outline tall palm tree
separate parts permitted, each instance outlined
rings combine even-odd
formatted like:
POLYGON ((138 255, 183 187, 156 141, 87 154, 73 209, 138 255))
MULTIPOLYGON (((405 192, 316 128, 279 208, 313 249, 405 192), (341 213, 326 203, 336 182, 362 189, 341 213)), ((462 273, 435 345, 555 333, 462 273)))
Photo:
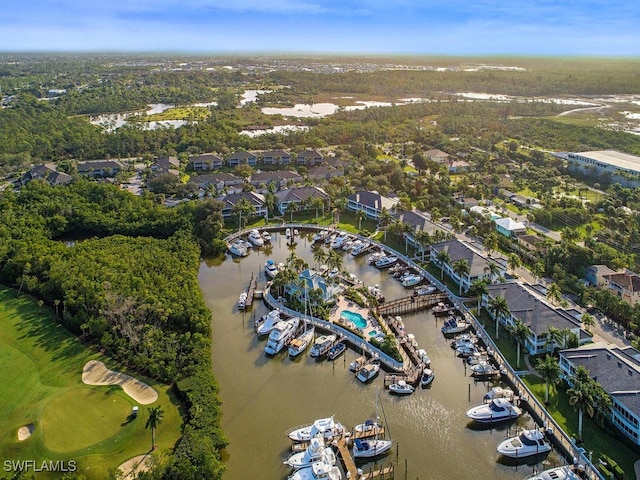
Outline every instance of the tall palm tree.
POLYGON ((156 428, 163 422, 164 412, 160 406, 156 406, 149 409, 149 417, 145 425, 145 429, 151 429, 152 441, 152 450, 155 450, 156 428))
POLYGON ((417 230, 414 234, 415 243, 419 246, 420 251, 422 255, 422 261, 424 261, 424 254, 426 250, 426 246, 431 245, 432 241, 431 235, 425 230, 417 230))
POLYGON ((447 250, 444 249, 438 252, 437 251, 436 258, 437 262, 440 264, 441 270, 441 280, 443 280, 444 275, 444 271, 445 265, 450 263, 451 262, 451 258, 447 250))
POLYGON ((476 294, 477 298, 477 314, 479 319, 480 314, 481 302, 483 295, 488 294, 487 284, 485 280, 475 280, 471 286, 471 290, 476 294))
POLYGON ((519 369, 520 367, 520 360, 521 346, 524 344, 531 333, 531 330, 519 319, 517 319, 510 329, 512 335, 517 345, 517 359, 516 368, 519 369))
POLYGON ((546 298, 550 300, 552 304, 556 305, 558 302, 559 304, 562 297, 562 294, 560 289, 557 283, 554 282, 549 285, 548 284, 546 298))
POLYGON ((363 220, 367 218, 367 216, 364 210, 360 209, 355 212, 355 218, 357 222, 358 220, 358 229, 359 231, 363 229, 361 229, 361 224, 363 220))
POLYGON ((490 282, 493 283, 500 272, 500 267, 497 263, 493 261, 489 261, 485 267, 484 270, 485 273, 489 273, 490 278, 490 282))
POLYGON ((498 340, 499 338, 499 322, 500 317, 506 317, 510 315, 510 312, 506 298, 497 295, 489 300, 488 310, 491 314, 495 320, 496 324, 495 339, 498 340))
POLYGON ((316 221, 318 218, 318 209, 321 208, 323 209, 323 216, 324 214, 324 199, 318 196, 316 196, 311 199, 311 201, 310 205, 314 208, 315 208, 315 215, 316 221))
POLYGON ((452 269, 459 279, 459 297, 462 293, 463 277, 470 272, 470 267, 467 258, 461 258, 452 263, 452 269))
POLYGON ((319 267, 327 262, 328 252, 321 246, 318 247, 313 250, 313 258, 316 263, 318 268, 319 267))
POLYGON ((551 326, 548 328, 547 339, 544 345, 548 348, 551 347, 550 349, 552 353, 556 345, 562 345, 563 340, 564 336, 561 330, 555 327, 551 326))
POLYGON ((588 332, 592 327, 596 326, 595 325, 595 318, 591 315, 588 313, 584 313, 581 317, 582 324, 584 325, 588 332))
POLYGON ((569 404, 573 406, 578 412, 578 438, 582 440, 583 415, 585 411, 592 417, 594 414, 594 383, 585 367, 579 366, 574 374, 570 378, 570 382, 572 387, 567 390, 567 394, 569 398, 569 404))
POLYGON ((379 226, 383 228, 384 230, 384 240, 386 243, 387 235, 387 230, 393 219, 392 215, 390 214, 386 208, 387 207, 383 207, 379 216, 378 221, 379 226))
POLYGON ((518 255, 514 253, 510 253, 509 255, 508 253, 508 260, 507 262, 509 267, 514 275, 515 275, 515 269, 521 265, 521 263, 520 259, 518 255))
POLYGON ((497 235, 494 230, 485 237, 483 244, 488 251, 490 256, 492 252, 496 251, 498 246, 498 239, 497 235))
POLYGON ((293 222, 293 214, 299 210, 300 209, 300 205, 296 202, 289 202, 287 205, 287 212, 290 213, 290 221, 293 222))
POLYGON ((343 264, 343 258, 336 250, 330 249, 327 256, 327 265, 330 269, 337 268, 338 271, 342 270, 343 264))
POLYGON ((535 368, 542 376, 545 381, 545 404, 549 405, 549 392, 551 383, 557 383, 560 377, 561 371, 558 360, 548 354, 546 354, 544 359, 539 359, 535 366, 535 368))

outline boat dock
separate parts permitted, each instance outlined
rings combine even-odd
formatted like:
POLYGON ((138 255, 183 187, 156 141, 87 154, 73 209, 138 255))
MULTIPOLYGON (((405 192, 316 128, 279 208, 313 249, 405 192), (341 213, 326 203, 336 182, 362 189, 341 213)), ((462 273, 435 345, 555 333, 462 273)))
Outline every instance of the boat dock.
POLYGON ((256 290, 257 286, 257 280, 256 276, 252 273, 248 288, 247 289, 247 297, 245 303, 245 308, 247 309, 251 307, 256 290))
POLYGON ((359 474, 359 471, 349 450, 346 437, 343 436, 333 443, 338 448, 339 455, 342 460, 347 477, 358 480, 389 479, 394 479, 394 469, 393 464, 374 471, 372 470, 368 473, 359 474))
POLYGON ((448 300, 447 294, 442 292, 437 292, 426 295, 412 295, 385 302, 377 307, 379 315, 402 315, 430 308, 437 304, 448 300))

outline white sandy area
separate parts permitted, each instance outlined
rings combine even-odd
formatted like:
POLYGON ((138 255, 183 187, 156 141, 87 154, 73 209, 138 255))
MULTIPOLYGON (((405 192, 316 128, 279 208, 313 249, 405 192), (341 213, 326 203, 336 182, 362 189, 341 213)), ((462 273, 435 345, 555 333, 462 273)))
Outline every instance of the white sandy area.
POLYGON ((18 430, 18 439, 19 441, 23 441, 29 438, 32 434, 34 430, 34 424, 29 424, 22 427, 18 430))
POLYGON ((151 465, 151 459, 148 454, 143 454, 132 458, 119 465, 118 469, 123 473, 123 480, 132 480, 137 478, 138 474, 149 470, 151 465))
POLYGON ((102 361, 91 360, 84 365, 82 376, 83 383, 90 385, 120 385, 127 394, 137 402, 144 405, 150 404, 156 401, 158 397, 158 393, 150 386, 128 375, 122 373, 107 369, 102 361))

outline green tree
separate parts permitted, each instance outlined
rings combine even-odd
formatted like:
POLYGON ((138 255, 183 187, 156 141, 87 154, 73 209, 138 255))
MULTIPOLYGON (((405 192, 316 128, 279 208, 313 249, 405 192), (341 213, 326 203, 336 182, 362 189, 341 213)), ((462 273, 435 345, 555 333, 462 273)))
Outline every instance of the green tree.
POLYGON ((448 252, 448 251, 443 248, 443 250, 438 251, 436 255, 436 259, 439 264, 440 264, 441 272, 441 280, 443 280, 444 276, 444 271, 445 265, 449 264, 451 262, 451 258, 448 252))
POLYGON ((453 262, 452 268, 453 272, 458 276, 459 280, 459 297, 462 293, 463 280, 464 276, 470 272, 470 267, 468 262, 466 258, 461 258, 453 262))
POLYGON ((584 313, 581 317, 581 318, 582 323, 588 332, 591 328, 595 326, 595 318, 591 315, 588 313, 584 313))
POLYGON ((550 300, 552 304, 556 305, 556 304, 560 303, 561 297, 562 299, 562 294, 560 288, 558 284, 554 282, 549 285, 548 284, 546 298, 550 300))
POLYGON ((160 406, 156 406, 149 409, 149 416, 145 425, 145 429, 150 429, 152 438, 152 449, 150 450, 155 450, 156 432, 157 427, 162 424, 164 416, 164 412, 160 406))
POLYGON ((290 215, 290 221, 293 222, 293 214, 299 210, 299 204, 296 202, 290 202, 287 204, 287 208, 286 211, 291 214, 290 215))
POLYGON ((321 246, 319 246, 314 249, 313 254, 313 258, 316 263, 317 267, 319 267, 324 264, 326 263, 328 256, 328 252, 321 246))
POLYGON ((529 327, 524 324, 520 319, 517 319, 514 324, 510 327, 510 331, 517 345, 517 357, 516 368, 520 370, 520 360, 521 348, 531 333, 529 327))
POLYGON ((498 340, 499 338, 499 330, 500 318, 502 317, 507 318, 510 314, 510 310, 506 298, 497 295, 494 297, 490 298, 488 305, 488 310, 493 317, 496 323, 495 339, 498 340))
POLYGON ((500 266, 494 261, 489 260, 487 264, 484 269, 484 272, 489 274, 490 280, 491 283, 495 282, 496 277, 499 275, 500 271, 500 266))
POLYGON ((544 359, 539 359, 535 366, 535 368, 542 376, 545 381, 545 404, 549 405, 549 399, 550 383, 557 383, 560 377, 561 371, 559 363, 556 358, 546 354, 544 359))
POLYGON ((514 253, 510 253, 509 255, 508 253, 508 260, 507 260, 509 268, 511 269, 513 275, 515 275, 515 270, 522 264, 518 255, 514 253))
POLYGON ((358 220, 358 230, 360 231, 362 230, 361 225, 362 221, 367 217, 365 212, 361 209, 360 209, 355 212, 355 218, 357 222, 358 220))
POLYGON ((593 380, 589 377, 589 373, 584 366, 579 366, 570 378, 571 387, 567 391, 569 404, 578 412, 578 438, 582 440, 583 426, 583 415, 585 411, 592 417, 594 414, 594 389, 593 380))

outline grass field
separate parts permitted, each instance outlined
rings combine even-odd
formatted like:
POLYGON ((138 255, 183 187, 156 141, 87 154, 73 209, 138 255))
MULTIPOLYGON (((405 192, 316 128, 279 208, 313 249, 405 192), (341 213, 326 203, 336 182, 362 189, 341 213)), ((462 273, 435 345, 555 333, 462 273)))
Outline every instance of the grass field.
MULTIPOLYGON (((171 448, 180 434, 181 419, 175 402, 168 391, 169 387, 143 378, 159 392, 159 398, 153 405, 141 406, 137 420, 129 417, 135 401, 117 386, 87 386, 81 382, 82 368, 88 360, 99 359, 112 369, 121 370, 114 362, 85 346, 73 335, 57 324, 55 316, 47 307, 39 307, 33 299, 25 295, 16 298, 16 291, 0 287, 0 378, 4 381, 0 390, 0 461, 30 460, 41 461, 76 461, 79 471, 89 479, 103 479, 107 471, 134 456, 148 452, 151 446, 150 432, 145 429, 148 407, 160 405, 165 413, 164 420, 157 430, 157 452, 171 448), (31 437, 23 441, 18 440, 18 429, 31 423, 35 427, 31 437)), ((36 473, 35 479, 59 478, 60 474, 36 473)))

